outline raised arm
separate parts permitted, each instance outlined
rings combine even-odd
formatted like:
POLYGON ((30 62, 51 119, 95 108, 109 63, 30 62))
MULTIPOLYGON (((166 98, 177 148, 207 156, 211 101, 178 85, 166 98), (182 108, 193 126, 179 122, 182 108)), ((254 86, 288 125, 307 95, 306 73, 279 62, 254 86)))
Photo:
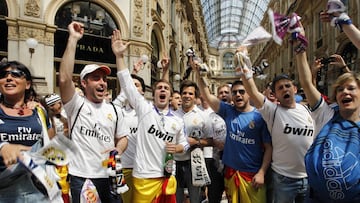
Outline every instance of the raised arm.
POLYGON ((240 70, 241 74, 241 78, 243 82, 243 84, 247 92, 248 93, 253 104, 258 109, 262 107, 265 101, 265 97, 258 89, 253 78, 253 75, 251 69, 250 71, 251 66, 251 62, 249 58, 246 54, 246 47, 242 46, 238 48, 238 51, 235 56, 239 62, 237 63, 238 65, 237 70, 240 70))
POLYGON ((344 32, 352 42, 359 50, 360 48, 360 33, 359 29, 358 29, 353 25, 354 24, 346 25, 347 24, 343 25, 343 30, 344 32))
POLYGON ((351 72, 351 71, 345 62, 341 55, 335 54, 334 54, 329 57, 333 58, 333 61, 330 62, 330 65, 334 65, 336 69, 337 68, 342 70, 341 71, 345 73, 346 72, 351 72))
POLYGON ((124 91, 125 95, 131 106, 135 107, 138 103, 139 98, 140 99, 144 99, 144 98, 140 93, 136 87, 130 74, 128 69, 125 64, 124 57, 124 53, 127 49, 127 48, 130 43, 131 42, 124 43, 122 40, 121 34, 119 30, 115 30, 113 31, 112 40, 112 50, 114 54, 116 57, 117 74, 120 84, 122 91, 124 91))
MULTIPOLYGON (((295 52, 296 57, 296 66, 298 71, 300 83, 303 89, 310 107, 314 107, 318 102, 321 96, 320 92, 317 89, 312 80, 312 75, 311 70, 307 61, 306 51, 302 49, 302 51, 295 52)), ((294 42, 294 47, 298 47, 301 46, 301 42, 298 40, 294 42)), ((305 32, 300 22, 301 33, 304 37, 305 36, 305 32)))
POLYGON ((140 70, 143 66, 144 64, 143 65, 143 61, 140 57, 138 60, 133 66, 132 74, 133 74, 137 75, 140 70))
POLYGON ((253 104, 258 109, 262 107, 265 101, 265 97, 258 89, 252 76, 251 70, 247 69, 249 68, 244 68, 243 73, 245 73, 241 75, 242 81, 247 93, 248 93, 253 104))
POLYGON ((336 12, 329 14, 328 11, 324 11, 320 13, 320 18, 322 22, 331 22, 331 25, 340 28, 357 48, 360 49, 360 30, 356 27, 353 25, 351 20, 347 14, 343 12, 336 12))
POLYGON ((215 95, 211 94, 207 84, 205 84, 206 78, 202 77, 200 74, 200 68, 198 64, 191 59, 194 57, 190 56, 189 58, 191 66, 196 75, 197 80, 200 91, 200 93, 205 100, 209 105, 215 112, 218 112, 220 107, 220 102, 221 102, 215 95))
POLYGON ((318 72, 323 66, 323 64, 321 62, 321 58, 317 58, 319 59, 315 59, 313 62, 311 66, 312 82, 315 87, 317 83, 317 76, 318 72))
POLYGON ((114 30, 113 33, 112 37, 111 35, 112 49, 114 54, 116 58, 116 61, 117 71, 121 71, 127 69, 124 59, 124 53, 127 49, 127 48, 130 43, 130 42, 125 43, 122 41, 122 37, 120 31, 118 30, 114 30))
POLYGON ((59 74, 59 84, 61 97, 62 101, 64 104, 68 102, 72 98, 75 93, 75 86, 72 80, 73 70, 74 70, 75 56, 77 43, 82 37, 84 33, 83 23, 73 22, 72 23, 68 25, 69 35, 66 48, 63 55, 60 65, 59 74))
POLYGON ((169 70, 170 60, 165 54, 163 60, 162 58, 160 62, 163 70, 162 75, 162 79, 167 80, 165 81, 169 81, 169 73, 170 75, 169 70))

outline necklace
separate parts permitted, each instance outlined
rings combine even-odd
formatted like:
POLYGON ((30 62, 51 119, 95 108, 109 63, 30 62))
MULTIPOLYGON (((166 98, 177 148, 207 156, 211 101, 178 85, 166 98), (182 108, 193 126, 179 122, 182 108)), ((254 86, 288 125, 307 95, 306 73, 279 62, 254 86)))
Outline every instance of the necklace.
POLYGON ((2 103, 5 107, 17 110, 18 111, 17 114, 21 116, 25 115, 24 114, 24 109, 26 109, 26 104, 22 104, 21 106, 14 105, 7 103, 4 101, 2 103))

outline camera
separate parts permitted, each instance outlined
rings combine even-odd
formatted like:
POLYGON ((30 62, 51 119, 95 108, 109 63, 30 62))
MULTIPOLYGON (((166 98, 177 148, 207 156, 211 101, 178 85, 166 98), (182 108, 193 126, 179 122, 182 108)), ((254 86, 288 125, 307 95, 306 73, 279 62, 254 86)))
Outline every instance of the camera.
POLYGON ((321 64, 326 65, 327 65, 331 62, 334 62, 335 60, 335 58, 333 57, 329 57, 327 58, 322 58, 321 60, 321 64))

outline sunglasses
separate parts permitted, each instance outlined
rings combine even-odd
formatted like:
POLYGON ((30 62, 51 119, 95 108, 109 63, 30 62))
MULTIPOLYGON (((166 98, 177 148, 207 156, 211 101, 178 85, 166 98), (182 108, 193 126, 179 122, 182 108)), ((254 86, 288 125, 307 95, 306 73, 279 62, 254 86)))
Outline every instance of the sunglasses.
POLYGON ((0 79, 6 78, 8 75, 9 74, 14 78, 22 78, 20 77, 25 76, 25 73, 23 71, 19 70, 11 70, 9 71, 0 71, 0 79))
POLYGON ((243 95, 247 92, 245 90, 241 89, 237 90, 232 90, 232 94, 233 96, 237 95, 238 92, 240 94, 243 95))

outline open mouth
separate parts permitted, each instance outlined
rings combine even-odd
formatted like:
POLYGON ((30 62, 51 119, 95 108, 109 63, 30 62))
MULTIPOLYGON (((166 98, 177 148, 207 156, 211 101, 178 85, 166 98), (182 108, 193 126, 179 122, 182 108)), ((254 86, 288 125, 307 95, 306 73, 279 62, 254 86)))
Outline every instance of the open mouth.
POLYGON ((344 104, 347 104, 353 101, 352 100, 351 98, 344 98, 341 102, 344 104))
POLYGON ((290 95, 289 94, 285 94, 283 98, 285 99, 289 99, 290 97, 290 95))
POLYGON ((6 84, 5 87, 15 87, 15 85, 13 84, 6 84))
POLYGON ((160 95, 159 98, 163 100, 166 98, 166 95, 160 95))
POLYGON ((104 92, 106 90, 104 88, 100 87, 95 89, 97 90, 95 91, 100 92, 104 92))

